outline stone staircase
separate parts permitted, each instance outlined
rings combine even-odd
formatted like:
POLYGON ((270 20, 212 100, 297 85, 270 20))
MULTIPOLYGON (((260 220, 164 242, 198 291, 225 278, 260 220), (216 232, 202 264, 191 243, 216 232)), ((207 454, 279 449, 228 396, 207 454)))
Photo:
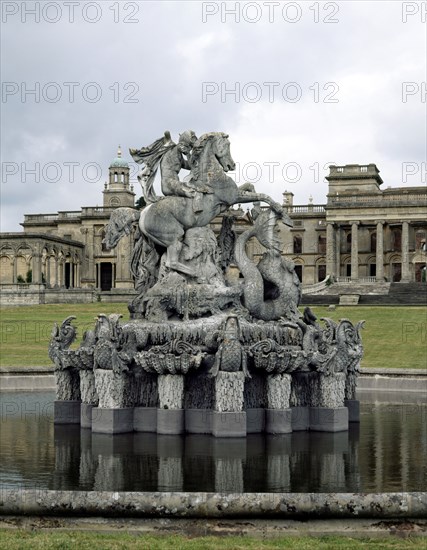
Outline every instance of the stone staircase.
POLYGON ((301 305, 313 304, 314 305, 322 305, 339 304, 340 300, 340 296, 351 295, 360 295, 358 304, 365 305, 427 305, 427 284, 414 282, 408 283, 335 283, 325 288, 322 292, 313 294, 303 294, 301 305))
POLYGON ((391 283, 389 293, 389 297, 395 304, 427 305, 427 284, 418 282, 403 283, 399 282, 400 283, 391 283))

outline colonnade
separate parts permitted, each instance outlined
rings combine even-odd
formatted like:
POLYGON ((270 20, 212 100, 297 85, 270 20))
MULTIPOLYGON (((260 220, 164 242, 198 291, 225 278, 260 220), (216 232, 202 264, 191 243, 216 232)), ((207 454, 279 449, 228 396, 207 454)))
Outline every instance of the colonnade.
MULTIPOLYGON (((350 252, 351 280, 356 281, 360 279, 359 264, 359 252, 367 253, 367 250, 360 250, 359 241, 361 227, 371 226, 375 227, 376 233, 376 250, 370 252, 375 252, 376 268, 376 272, 375 277, 378 282, 384 281, 385 273, 385 257, 384 234, 385 227, 387 222, 383 220, 375 220, 370 223, 357 221, 345 222, 327 222, 326 228, 327 246, 326 256, 327 264, 327 273, 339 278, 341 275, 340 269, 341 263, 342 249, 341 244, 343 231, 348 232, 348 227, 350 224, 351 238, 351 249, 346 253, 350 252)), ((399 250, 401 261, 401 282, 409 282, 411 278, 410 272, 409 243, 409 230, 410 224, 406 221, 399 222, 401 233, 401 250, 399 250)), ((396 226, 395 221, 392 226, 396 226)))

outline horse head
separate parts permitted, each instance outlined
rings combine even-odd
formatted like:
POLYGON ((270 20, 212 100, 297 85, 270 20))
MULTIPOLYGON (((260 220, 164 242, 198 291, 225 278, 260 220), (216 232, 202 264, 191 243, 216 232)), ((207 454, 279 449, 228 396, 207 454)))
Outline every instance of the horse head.
POLYGON ((221 171, 227 172, 235 169, 235 163, 230 154, 230 144, 227 134, 220 132, 211 132, 202 135, 194 145, 191 162, 193 166, 193 175, 196 180, 202 178, 202 173, 217 169, 221 171))
POLYGON ((230 143, 228 139, 229 135, 218 131, 215 136, 212 142, 212 151, 216 158, 219 162, 225 172, 232 171, 235 169, 235 163, 231 155, 230 150, 230 143))

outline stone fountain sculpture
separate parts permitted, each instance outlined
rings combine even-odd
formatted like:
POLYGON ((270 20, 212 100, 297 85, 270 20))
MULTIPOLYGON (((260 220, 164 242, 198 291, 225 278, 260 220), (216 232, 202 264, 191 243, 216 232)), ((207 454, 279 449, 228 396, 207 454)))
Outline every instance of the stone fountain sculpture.
POLYGON ((354 325, 344 318, 338 323, 326 318, 322 327, 309 307, 300 313, 301 288, 293 263, 282 256, 277 232, 280 222, 292 227, 292 221, 280 205, 248 183, 239 187, 226 173, 235 167, 227 134, 217 132, 206 133, 198 139, 192 131, 185 131, 176 145, 168 132, 150 146, 130 151, 135 161, 143 165, 139 178, 147 206, 140 211, 129 208, 118 208, 111 215, 104 241, 106 248, 113 248, 124 235, 134 231, 135 241, 131 263, 137 296, 129 306, 131 320, 121 323, 118 314, 99 314, 94 330, 86 332, 79 349, 69 350, 76 334, 70 317, 54 329, 49 353, 55 365, 58 387, 54 421, 59 423, 78 422, 95 432, 110 433, 150 431, 162 434, 210 433, 218 437, 238 437, 257 432, 288 433, 294 430, 347 431, 349 421, 358 421, 358 403, 355 397, 356 380, 363 351, 360 332, 363 322, 354 325), (236 238, 233 229, 232 205, 253 202, 251 227, 236 238), (246 245, 249 239, 257 239, 266 251, 257 265, 247 256, 246 245), (224 272, 233 260, 242 275, 240 284, 229 285, 224 272), (222 213, 223 225, 218 240, 208 224, 222 213), (154 194, 153 181, 160 168, 163 197, 154 194), (191 171, 184 183, 179 177, 182 167, 191 171))

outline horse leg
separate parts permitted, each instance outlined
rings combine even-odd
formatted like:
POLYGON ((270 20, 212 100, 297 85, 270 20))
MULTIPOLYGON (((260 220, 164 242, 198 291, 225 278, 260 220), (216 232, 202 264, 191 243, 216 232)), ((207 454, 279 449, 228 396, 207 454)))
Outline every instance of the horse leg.
POLYGON ((275 213, 279 215, 284 223, 289 226, 293 227, 293 222, 280 204, 276 202, 270 197, 266 194, 253 192, 244 191, 239 193, 236 198, 236 203, 245 203, 252 202, 256 203, 263 202, 267 203, 275 213))
POLYGON ((193 271, 179 261, 179 257, 182 249, 183 244, 182 240, 183 238, 182 236, 177 239, 171 244, 167 247, 166 254, 166 260, 165 264, 167 268, 189 275, 195 275, 193 271))

